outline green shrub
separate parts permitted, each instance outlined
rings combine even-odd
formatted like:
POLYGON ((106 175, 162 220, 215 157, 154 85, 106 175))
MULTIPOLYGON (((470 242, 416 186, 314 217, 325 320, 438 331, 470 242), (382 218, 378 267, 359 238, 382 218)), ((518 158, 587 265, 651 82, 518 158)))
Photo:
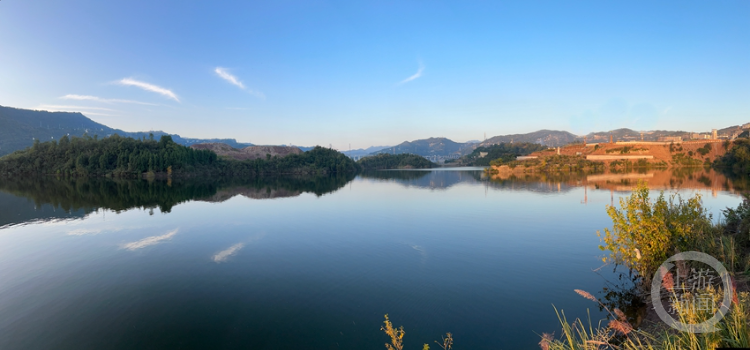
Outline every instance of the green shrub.
POLYGON ((709 153, 712 149, 712 147, 711 143, 707 143, 702 147, 697 150, 697 151, 700 155, 704 156, 709 153))
POLYGON ((644 183, 640 182, 629 198, 620 200, 620 208, 613 206, 607 206, 607 212, 613 222, 613 229, 605 228, 603 235, 598 230, 597 234, 603 242, 599 249, 610 253, 602 260, 625 266, 647 281, 660 264, 677 250, 682 251, 697 245, 697 241, 705 239, 706 232, 711 229, 711 217, 703 206, 700 195, 684 200, 678 195, 669 196, 668 200, 662 192, 654 202, 649 197, 649 190, 644 183))

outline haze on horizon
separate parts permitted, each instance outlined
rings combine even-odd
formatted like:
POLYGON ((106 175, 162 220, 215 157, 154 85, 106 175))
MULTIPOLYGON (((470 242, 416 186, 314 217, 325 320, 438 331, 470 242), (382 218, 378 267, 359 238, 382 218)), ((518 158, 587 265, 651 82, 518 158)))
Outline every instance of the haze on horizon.
POLYGON ((443 136, 460 142, 498 135, 548 129, 566 130, 579 134, 618 128, 702 131, 750 122, 750 1, 697 2, 687 1, 651 2, 496 2, 492 3, 283 1, 265 2, 92 1, 0 1, 0 105, 32 109, 78 111, 102 124, 129 131, 161 130, 195 138, 230 138, 258 144, 332 145, 339 149, 398 144, 402 141, 443 136))

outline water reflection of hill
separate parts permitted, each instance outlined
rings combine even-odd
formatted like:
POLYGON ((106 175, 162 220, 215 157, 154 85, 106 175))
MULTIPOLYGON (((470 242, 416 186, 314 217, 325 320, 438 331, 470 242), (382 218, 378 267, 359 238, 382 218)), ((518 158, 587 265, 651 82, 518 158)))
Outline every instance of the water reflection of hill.
POLYGON ((294 197, 298 196, 303 193, 313 193, 319 196, 336 191, 344 186, 355 177, 353 174, 338 176, 304 177, 302 176, 288 177, 272 177, 258 178, 250 180, 234 180, 224 184, 220 183, 217 192, 208 197, 196 198, 196 200, 212 202, 222 202, 238 195, 254 199, 268 199, 294 197))
POLYGON ((588 175, 585 182, 588 186, 600 189, 607 189, 615 191, 632 191, 639 181, 644 181, 650 188, 660 190, 683 190, 687 189, 710 190, 715 193, 719 191, 736 192, 744 191, 745 187, 738 181, 729 178, 725 175, 712 169, 698 168, 680 168, 672 170, 656 170, 639 173, 619 174, 615 173, 607 174, 603 174, 595 176, 588 175))
POLYGON ((519 191, 528 191, 542 193, 566 192, 578 187, 608 190, 619 192, 630 192, 640 181, 644 181, 650 188, 658 190, 690 190, 688 189, 734 192, 745 192, 750 190, 750 177, 733 176, 708 168, 697 167, 693 168, 657 169, 643 169, 633 172, 613 172, 591 173, 564 172, 550 173, 502 173, 487 177, 482 170, 435 170, 431 171, 405 170, 378 171, 361 174, 361 178, 397 183, 407 187, 431 189, 445 189, 461 183, 481 184, 490 188, 519 191))
POLYGON ((481 180, 483 170, 448 171, 402 170, 383 170, 363 173, 359 175, 366 179, 374 179, 387 182, 394 182, 407 187, 415 187, 429 189, 446 189, 460 183, 475 183, 481 180))
POLYGON ((562 192, 567 192, 579 185, 578 179, 580 178, 580 174, 576 173, 553 173, 549 174, 543 173, 515 174, 511 173, 509 174, 494 175, 490 177, 488 186, 494 188, 508 190, 527 191, 543 193, 562 192))
POLYGON ((16 196, 8 193, 0 192, 0 228, 9 225, 28 222, 66 219, 81 218, 94 209, 91 208, 72 210, 67 211, 48 203, 39 204, 28 198, 16 196))
POLYGON ((148 181, 144 180, 74 179, 37 178, 31 179, 4 179, 0 184, 0 227, 36 220, 49 220, 80 217, 100 208, 116 211, 122 211, 134 208, 158 208, 163 212, 169 212, 174 205, 193 200, 220 202, 239 195, 254 199, 267 199, 299 196, 303 193, 314 193, 318 196, 338 190, 353 179, 353 175, 334 177, 276 177, 243 179, 182 180, 178 181, 162 180, 148 181))
MULTIPOLYGON (((319 195, 336 191, 353 179, 353 174, 343 177, 273 177, 250 179, 212 179, 171 181, 161 180, 65 179, 44 178, 38 179, 3 179, 0 183, 0 227, 37 220, 52 220, 82 217, 91 212, 100 208, 116 211, 122 211, 134 208, 158 208, 163 212, 169 212, 173 206, 189 201, 223 202, 236 196, 258 199, 286 198, 308 193, 319 195)), ((481 170, 446 171, 380 171, 361 174, 361 178, 396 183, 408 187, 424 189, 446 189, 459 184, 471 184, 494 189, 543 193, 566 192, 578 187, 624 192, 630 191, 640 181, 645 181, 650 188, 661 190, 682 190, 686 189, 711 190, 715 195, 720 191, 739 193, 750 190, 750 177, 726 175, 711 169, 697 168, 681 168, 666 170, 652 170, 630 173, 611 172, 596 174, 568 173, 499 174, 487 178, 481 170)))
POLYGON ((564 173, 546 174, 542 173, 520 174, 498 174, 491 176, 490 180, 495 186, 500 185, 507 188, 517 189, 528 187, 553 191, 563 191, 575 187, 585 187, 595 189, 601 189, 622 192, 631 192, 640 181, 645 182, 649 188, 660 190, 711 190, 715 195, 718 191, 735 192, 743 192, 749 189, 750 179, 741 177, 735 177, 707 168, 678 168, 674 169, 652 169, 626 173, 608 172, 595 174, 577 173, 564 173))
POLYGON ((540 192, 561 192, 569 191, 574 185, 577 174, 571 173, 545 174, 540 173, 532 174, 511 174, 489 178, 485 175, 483 170, 472 169, 466 170, 454 169, 456 170, 435 170, 431 171, 417 170, 397 170, 379 171, 361 174, 362 178, 394 182, 409 187, 429 189, 446 189, 461 183, 480 185, 498 189, 540 192))

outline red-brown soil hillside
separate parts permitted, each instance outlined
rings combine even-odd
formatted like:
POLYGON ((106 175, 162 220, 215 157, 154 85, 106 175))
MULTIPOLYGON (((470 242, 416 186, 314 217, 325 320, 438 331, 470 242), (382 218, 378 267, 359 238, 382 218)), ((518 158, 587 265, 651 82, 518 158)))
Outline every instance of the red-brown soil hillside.
POLYGON ((233 148, 228 145, 221 143, 205 143, 192 145, 189 147, 196 149, 201 149, 210 150, 217 154, 218 156, 231 158, 237 160, 249 160, 261 158, 265 159, 267 155, 282 157, 292 154, 299 154, 303 153, 299 148, 286 146, 251 146, 240 149, 233 148))
MULTIPOLYGON (((652 156, 646 160, 650 163, 665 162, 670 165, 677 166, 686 164, 676 159, 692 159, 703 162, 707 161, 712 162, 726 152, 723 140, 702 140, 698 141, 685 141, 673 144, 653 142, 624 142, 589 144, 585 146, 581 143, 560 148, 560 154, 571 156, 579 155, 584 156, 600 156, 593 160, 608 163, 615 160, 620 156, 652 156), (600 159, 604 156, 611 159, 600 159)), ((534 152, 531 156, 545 157, 557 154, 556 148, 538 152, 534 152)))

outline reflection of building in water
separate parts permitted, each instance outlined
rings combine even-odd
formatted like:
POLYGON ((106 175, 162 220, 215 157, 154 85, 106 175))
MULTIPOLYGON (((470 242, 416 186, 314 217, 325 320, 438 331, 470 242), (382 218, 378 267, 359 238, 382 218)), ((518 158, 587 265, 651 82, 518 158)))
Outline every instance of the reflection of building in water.
POLYGON ((655 177, 653 173, 644 174, 638 173, 628 173, 626 174, 607 174, 587 175, 586 179, 588 182, 615 181, 625 180, 640 179, 647 179, 655 177))
POLYGON ((588 186, 584 186, 584 200, 581 201, 581 203, 586 204, 588 203, 588 199, 587 192, 588 186))

